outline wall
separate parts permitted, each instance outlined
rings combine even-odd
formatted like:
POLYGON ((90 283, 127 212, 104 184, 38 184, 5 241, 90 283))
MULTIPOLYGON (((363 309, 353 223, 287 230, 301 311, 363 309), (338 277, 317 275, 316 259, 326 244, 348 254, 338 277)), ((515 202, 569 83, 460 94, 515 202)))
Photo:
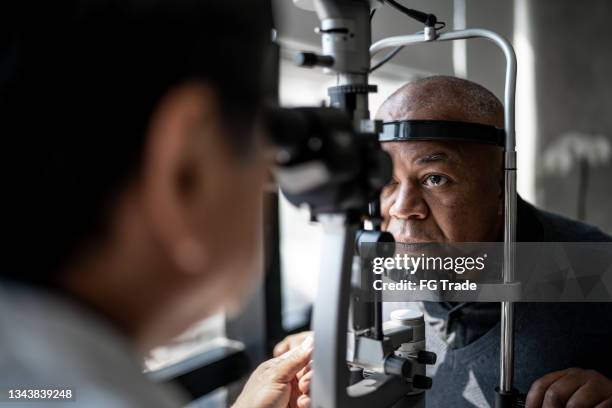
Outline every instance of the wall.
POLYGON ((609 20, 612 13, 612 2, 605 0, 593 0, 578 2, 566 0, 539 0, 529 2, 529 21, 532 45, 535 52, 535 92, 538 115, 538 143, 536 161, 536 173, 537 203, 547 209, 574 217, 578 215, 578 198, 584 196, 586 205, 586 221, 597 225, 612 233, 612 165, 610 155, 612 139, 612 27, 609 20), (586 157, 590 161, 588 183, 583 194, 579 192, 581 170, 577 157, 586 157))

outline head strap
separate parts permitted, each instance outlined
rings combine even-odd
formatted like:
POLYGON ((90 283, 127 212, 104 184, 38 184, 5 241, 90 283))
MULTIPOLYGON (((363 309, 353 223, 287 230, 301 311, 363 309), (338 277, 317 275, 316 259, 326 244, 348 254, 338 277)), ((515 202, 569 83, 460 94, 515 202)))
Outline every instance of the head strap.
POLYGON ((400 121, 387 122, 383 124, 383 130, 379 135, 380 142, 420 140, 445 141, 455 141, 497 145, 503 147, 505 144, 505 130, 489 125, 466 122, 435 120, 406 120, 400 121))

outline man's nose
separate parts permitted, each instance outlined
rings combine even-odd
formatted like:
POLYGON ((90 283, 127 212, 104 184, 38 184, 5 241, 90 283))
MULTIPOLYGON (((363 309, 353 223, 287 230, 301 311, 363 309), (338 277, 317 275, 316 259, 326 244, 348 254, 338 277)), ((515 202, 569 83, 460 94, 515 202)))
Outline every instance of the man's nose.
POLYGON ((395 200, 389 210, 389 216, 399 219, 415 219, 419 220, 424 219, 428 216, 429 209, 418 186, 413 183, 406 182, 401 184, 395 200))

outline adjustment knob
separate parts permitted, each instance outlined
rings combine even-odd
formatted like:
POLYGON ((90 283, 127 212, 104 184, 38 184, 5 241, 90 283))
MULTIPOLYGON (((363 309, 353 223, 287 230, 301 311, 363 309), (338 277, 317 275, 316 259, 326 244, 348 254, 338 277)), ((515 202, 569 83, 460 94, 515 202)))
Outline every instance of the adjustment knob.
POLYGON ((409 360, 392 355, 385 359, 384 364, 384 372, 389 375, 395 375, 404 378, 409 378, 412 373, 412 364, 409 360))
POLYGON ((423 375, 417 374, 412 377, 412 384, 414 388, 426 390, 430 389, 432 386, 433 382, 431 378, 423 375))
POLYGON ((421 364, 432 365, 436 363, 437 359, 437 355, 433 352, 426 351, 424 350, 420 350, 417 355, 417 362, 421 364))
POLYGON ((364 379, 364 372, 363 368, 355 366, 350 366, 349 369, 349 385, 352 385, 364 379))
POLYGON ((314 53, 308 52, 297 52, 294 57, 294 63, 299 66, 306 67, 312 67, 316 66, 331 67, 334 63, 334 58, 331 56, 323 55, 319 55, 314 53))

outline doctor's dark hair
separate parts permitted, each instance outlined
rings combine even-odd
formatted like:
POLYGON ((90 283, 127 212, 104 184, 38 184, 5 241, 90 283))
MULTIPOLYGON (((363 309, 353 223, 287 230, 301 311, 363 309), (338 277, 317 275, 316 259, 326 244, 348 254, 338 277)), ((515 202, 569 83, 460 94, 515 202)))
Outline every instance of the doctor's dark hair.
POLYGON ((170 89, 187 82, 200 81, 213 86, 218 97, 224 122, 228 124, 227 142, 237 154, 247 154, 253 133, 250 129, 263 96, 262 82, 264 61, 271 34, 271 12, 269 2, 246 0, 17 0, 0 4, 0 132, 4 146, 7 183, 3 194, 10 207, 9 228, 4 230, 11 243, 9 258, 14 266, 0 268, 0 276, 45 285, 54 285, 59 270, 96 237, 104 235, 105 219, 117 194, 139 170, 148 126, 155 106, 170 89))

